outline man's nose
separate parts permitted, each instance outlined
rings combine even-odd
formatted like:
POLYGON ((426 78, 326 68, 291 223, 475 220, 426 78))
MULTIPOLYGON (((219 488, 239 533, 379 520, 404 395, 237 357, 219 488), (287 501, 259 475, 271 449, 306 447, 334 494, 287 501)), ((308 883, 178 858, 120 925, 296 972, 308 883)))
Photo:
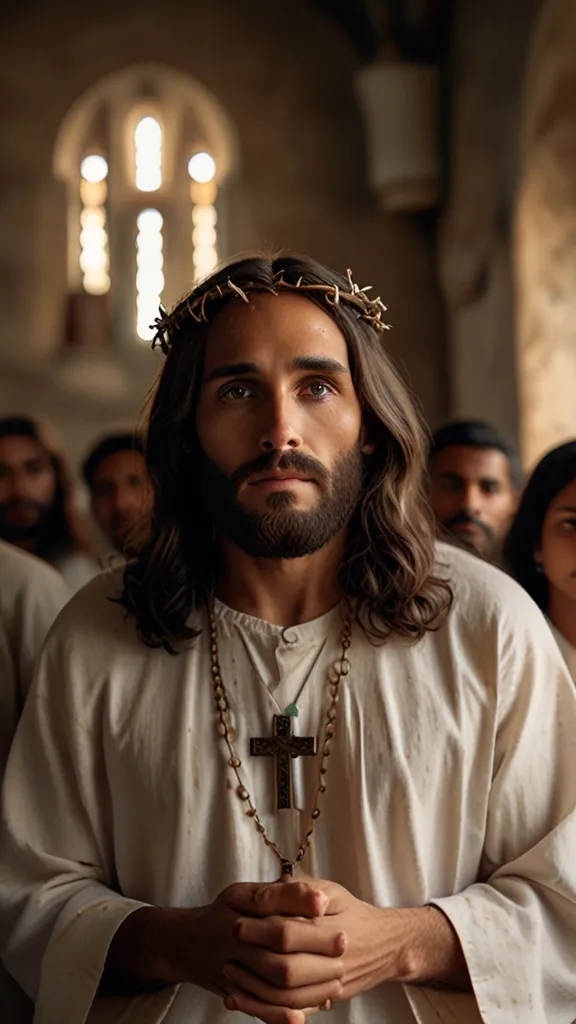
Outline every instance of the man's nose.
POLYGON ((259 448, 263 451, 294 449, 302 446, 303 441, 297 420, 297 413, 292 402, 285 395, 275 395, 266 405, 264 409, 264 421, 258 442, 259 448))
POLYGON ((24 474, 15 473, 11 479, 9 489, 9 497, 13 500, 27 500, 30 496, 30 487, 29 478, 24 474))
POLYGON ((473 484, 465 486, 462 496, 462 508, 464 509, 473 515, 479 516, 482 508, 481 493, 480 488, 473 484))

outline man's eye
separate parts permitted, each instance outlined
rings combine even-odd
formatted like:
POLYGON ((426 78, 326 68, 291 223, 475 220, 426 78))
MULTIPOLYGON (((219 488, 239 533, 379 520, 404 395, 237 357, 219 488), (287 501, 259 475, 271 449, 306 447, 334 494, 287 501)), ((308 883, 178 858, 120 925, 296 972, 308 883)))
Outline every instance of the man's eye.
POLYGON ((332 392, 331 388, 325 383, 321 381, 316 381, 307 385, 307 389, 313 398, 323 398, 332 392))
POLYGON ((241 400, 253 393, 245 386, 236 384, 227 387, 222 390, 221 395, 222 398, 230 398, 234 400, 241 400))

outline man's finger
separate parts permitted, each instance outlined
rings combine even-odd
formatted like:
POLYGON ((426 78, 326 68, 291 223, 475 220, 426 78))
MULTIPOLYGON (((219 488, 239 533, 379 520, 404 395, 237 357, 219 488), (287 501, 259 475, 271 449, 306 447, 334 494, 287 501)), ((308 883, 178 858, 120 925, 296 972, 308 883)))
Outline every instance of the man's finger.
MULTIPOLYGON (((341 979, 344 973, 344 961, 339 958, 298 953, 290 955, 283 955, 260 948, 245 947, 238 955, 240 967, 247 968, 264 981, 280 989, 290 989, 321 984, 341 979)), ((227 964, 224 973, 229 977, 229 968, 235 964, 227 964)))
POLYGON ((307 1007, 323 1005, 327 1000, 336 1000, 342 995, 343 987, 339 980, 333 980, 321 983, 292 988, 280 988, 267 982, 252 971, 245 968, 235 963, 227 965, 224 972, 227 979, 234 987, 231 995, 235 998, 240 991, 245 993, 266 1004, 296 1010, 301 1010, 307 1007))
POLYGON ((272 915, 283 915, 310 918, 323 916, 329 903, 329 897, 309 883, 299 882, 288 884, 280 882, 266 885, 247 883, 242 883, 230 886, 220 897, 231 909, 243 915, 253 917, 266 917, 272 915))
POLYGON ((319 879, 315 879, 311 876, 305 875, 300 880, 321 892, 328 898, 329 902, 325 914, 330 916, 342 913, 348 908, 350 900, 349 894, 338 885, 330 881, 319 879))
POLYGON ((236 1010, 268 1024, 305 1024, 306 1019, 317 1014, 320 1010, 330 1008, 326 1006, 319 1006, 302 1010, 294 1010, 284 1007, 273 1007, 265 1004, 242 992, 235 992, 233 996, 226 996, 225 1005, 228 1010, 236 1010))
POLYGON ((304 953, 315 954, 331 957, 339 957, 343 955, 347 946, 346 934, 339 928, 330 926, 326 920, 321 924, 311 921, 294 919, 276 916, 259 919, 245 917, 239 921, 236 927, 236 938, 250 946, 258 946, 279 953, 304 953))

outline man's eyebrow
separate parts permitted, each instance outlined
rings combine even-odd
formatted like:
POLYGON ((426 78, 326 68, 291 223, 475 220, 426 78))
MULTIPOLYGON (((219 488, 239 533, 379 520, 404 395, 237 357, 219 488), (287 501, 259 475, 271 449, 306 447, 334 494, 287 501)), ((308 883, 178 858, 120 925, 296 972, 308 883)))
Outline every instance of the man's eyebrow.
POLYGON ((574 506, 567 505, 565 506, 561 506, 556 509, 557 512, 570 513, 576 513, 576 507, 574 506))
POLYGON ((217 367, 211 371, 205 378, 205 382, 208 383, 219 379, 250 374, 256 374, 260 373, 260 369, 257 364, 248 362, 238 362, 240 363, 227 364, 217 367))
POLYGON ((343 373, 347 374, 350 372, 348 368, 334 358, 313 355, 299 357, 293 360, 292 366, 295 370, 319 372, 338 373, 343 373))
MULTIPOLYGON (((348 368, 334 358, 313 355, 297 357, 291 364, 292 370, 301 371, 348 374, 348 368)), ((208 373, 205 379, 206 384, 219 379, 251 374, 256 375, 262 372, 257 364, 249 362, 230 363, 215 368, 208 373)))
POLYGON ((461 482, 465 479, 461 475, 455 472, 447 471, 439 474, 439 478, 443 480, 447 480, 461 482))

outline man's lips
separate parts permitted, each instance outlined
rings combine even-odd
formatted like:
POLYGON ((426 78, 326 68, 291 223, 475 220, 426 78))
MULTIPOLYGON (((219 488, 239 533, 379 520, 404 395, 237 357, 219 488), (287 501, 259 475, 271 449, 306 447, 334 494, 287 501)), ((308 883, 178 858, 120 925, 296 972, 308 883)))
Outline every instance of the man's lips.
POLYGON ((461 533, 481 534, 483 533, 482 529, 475 523, 463 522, 454 524, 451 528, 452 532, 456 533, 463 532, 461 533))
POLYGON ((264 488, 268 490, 280 490, 285 489, 296 484, 309 483, 314 482, 308 477, 303 477, 293 473, 287 474, 270 474, 253 479, 248 481, 249 486, 256 486, 264 488))
POLYGON ((267 473, 249 478, 248 482, 250 486, 275 483, 280 484, 299 482, 313 482, 310 477, 299 474, 294 471, 268 471, 267 473))
POLYGON ((27 523, 32 519, 33 521, 38 515, 37 509, 26 506, 13 506, 8 512, 7 510, 5 517, 7 522, 16 524, 27 523))

